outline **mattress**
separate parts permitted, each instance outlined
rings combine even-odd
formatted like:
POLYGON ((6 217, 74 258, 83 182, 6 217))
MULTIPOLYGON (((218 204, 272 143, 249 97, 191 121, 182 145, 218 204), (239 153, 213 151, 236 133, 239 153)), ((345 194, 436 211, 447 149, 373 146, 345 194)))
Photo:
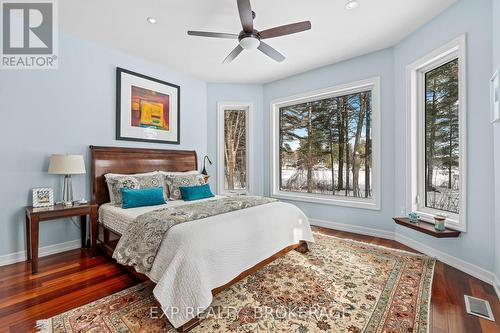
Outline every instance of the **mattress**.
POLYGON ((187 202, 183 200, 168 201, 167 204, 152 206, 140 207, 125 209, 115 205, 108 203, 101 205, 99 209, 99 222, 103 223, 108 228, 121 236, 126 231, 129 224, 134 222, 137 217, 145 213, 167 207, 174 207, 182 205, 191 204, 197 202, 211 200, 221 198, 221 196, 215 196, 215 197, 199 200, 187 202))

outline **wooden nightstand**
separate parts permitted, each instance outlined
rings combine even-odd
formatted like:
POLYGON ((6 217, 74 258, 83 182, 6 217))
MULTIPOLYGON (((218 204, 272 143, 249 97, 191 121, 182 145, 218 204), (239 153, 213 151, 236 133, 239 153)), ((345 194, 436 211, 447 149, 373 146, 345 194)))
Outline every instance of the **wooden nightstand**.
POLYGON ((96 256, 96 243, 97 229, 98 205, 93 203, 88 203, 84 204, 76 204, 72 207, 65 207, 62 205, 57 205, 50 207, 38 208, 26 207, 26 233, 27 261, 32 263, 32 275, 38 272, 38 267, 39 226, 40 222, 63 218, 80 217, 82 249, 87 247, 86 234, 86 227, 87 215, 90 219, 90 247, 92 256, 96 256))

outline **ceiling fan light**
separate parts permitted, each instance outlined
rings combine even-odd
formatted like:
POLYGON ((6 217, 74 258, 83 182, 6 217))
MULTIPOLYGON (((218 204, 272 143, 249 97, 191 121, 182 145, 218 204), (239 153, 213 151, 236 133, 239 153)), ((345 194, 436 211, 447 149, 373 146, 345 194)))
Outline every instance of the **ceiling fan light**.
POLYGON ((157 20, 153 17, 148 17, 146 18, 147 22, 149 22, 151 24, 156 24, 157 22, 157 20))
POLYGON ((357 7, 359 4, 358 0, 351 0, 347 1, 345 6, 347 10, 351 10, 357 7))
POLYGON ((240 40, 239 43, 242 48, 246 50, 254 50, 258 48, 260 44, 260 40, 256 38, 252 37, 245 37, 240 40))

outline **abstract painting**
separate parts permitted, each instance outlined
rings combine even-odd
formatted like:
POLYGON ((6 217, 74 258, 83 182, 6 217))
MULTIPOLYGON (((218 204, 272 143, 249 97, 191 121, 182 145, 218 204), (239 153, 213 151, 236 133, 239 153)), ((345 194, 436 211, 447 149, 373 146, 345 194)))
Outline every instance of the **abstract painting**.
POLYGON ((180 87, 164 81, 126 70, 121 68, 117 68, 117 140, 125 140, 179 144, 179 126, 180 122, 179 111, 180 87))

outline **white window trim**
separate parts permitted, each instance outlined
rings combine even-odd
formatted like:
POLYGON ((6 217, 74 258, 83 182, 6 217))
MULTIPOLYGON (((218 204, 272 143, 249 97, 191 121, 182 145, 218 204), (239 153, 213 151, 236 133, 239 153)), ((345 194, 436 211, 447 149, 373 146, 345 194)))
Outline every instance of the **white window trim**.
POLYGON ((331 205, 376 210, 380 210, 381 204, 380 196, 381 192, 381 173, 380 126, 381 122, 380 107, 380 77, 376 77, 309 92, 289 97, 273 100, 270 105, 271 113, 270 139, 271 143, 270 156, 271 163, 270 170, 271 179, 270 190, 271 196, 275 198, 331 205), (372 198, 368 199, 305 193, 297 193, 281 191, 279 187, 279 109, 282 107, 315 100, 345 95, 360 92, 367 90, 372 90, 372 198))
POLYGON ((254 158, 253 147, 253 113, 254 107, 252 102, 217 102, 217 193, 221 195, 248 194, 253 190, 252 182, 254 178, 253 175, 254 170, 253 165, 254 158), (247 157, 246 166, 247 170, 246 177, 246 189, 241 190, 225 191, 224 176, 224 110, 241 110, 246 112, 246 141, 247 157))
POLYGON ((460 184, 460 214, 444 213, 448 214, 447 227, 464 232, 466 231, 467 202, 467 138, 466 59, 466 36, 462 35, 430 53, 422 58, 407 66, 406 72, 407 84, 407 151, 406 186, 407 190, 406 199, 406 213, 417 211, 423 220, 434 223, 433 215, 444 211, 424 207, 424 195, 425 163, 425 143, 421 138, 425 137, 424 128, 424 116, 425 116, 423 99, 424 93, 424 79, 425 73, 458 57, 459 67, 459 145, 460 155, 459 162, 460 184), (420 194, 420 200, 416 199, 420 194))

